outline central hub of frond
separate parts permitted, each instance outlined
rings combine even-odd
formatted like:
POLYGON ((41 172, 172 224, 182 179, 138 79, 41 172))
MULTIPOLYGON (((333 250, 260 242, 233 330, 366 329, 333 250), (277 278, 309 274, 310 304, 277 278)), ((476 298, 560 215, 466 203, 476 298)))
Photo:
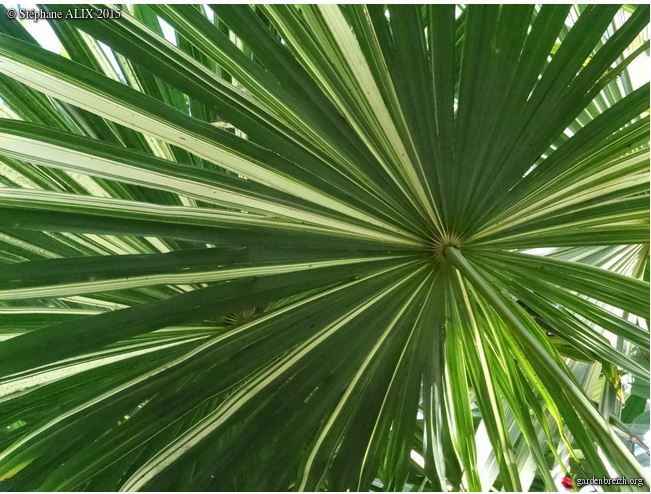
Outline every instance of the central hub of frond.
POLYGON ((434 258, 438 259, 442 259, 444 256, 446 246, 447 247, 454 247, 458 248, 462 245, 462 241, 458 236, 454 234, 445 233, 432 239, 428 244, 431 252, 434 258))

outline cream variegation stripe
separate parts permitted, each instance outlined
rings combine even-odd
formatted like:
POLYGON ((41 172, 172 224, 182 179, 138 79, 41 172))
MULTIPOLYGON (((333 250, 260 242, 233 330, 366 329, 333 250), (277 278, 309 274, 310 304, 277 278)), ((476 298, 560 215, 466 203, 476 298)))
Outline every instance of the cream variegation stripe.
MULTIPOLYGON (((316 232, 328 231, 317 225, 304 224, 272 218, 258 213, 182 206, 174 206, 120 199, 95 197, 43 190, 0 188, 0 205, 17 206, 38 210, 47 209, 54 211, 85 212, 89 214, 97 213, 106 216, 111 216, 111 211, 133 217, 133 219, 154 219, 164 222, 186 223, 192 225, 222 227, 232 225, 262 226, 273 227, 283 230, 292 230, 316 232)), ((349 232, 341 232, 343 236, 349 232)))
POLYGON ((63 210, 73 212, 83 211, 90 214, 95 213, 101 213, 105 216, 110 216, 111 211, 123 214, 129 214, 138 219, 154 217, 163 221, 175 218, 186 221, 192 224, 212 226, 221 226, 231 224, 249 224, 257 226, 261 226, 273 224, 283 228, 310 229, 316 231, 323 231, 323 229, 275 219, 256 213, 183 206, 173 206, 130 200, 88 196, 46 190, 28 189, 13 189, 0 187, 0 205, 19 206, 37 210, 46 207, 52 207, 55 211, 63 210))
POLYGON ((637 238, 637 234, 642 235, 646 230, 648 233, 648 213, 646 218, 640 218, 636 220, 628 221, 618 221, 617 217, 599 218, 590 222, 584 222, 578 221, 556 226, 530 230, 522 233, 516 234, 503 235, 497 238, 476 242, 483 247, 490 246, 498 246, 502 244, 515 245, 514 242, 522 242, 526 245, 532 244, 535 240, 539 246, 547 237, 547 239, 552 235, 571 234, 590 234, 597 235, 612 232, 620 232, 620 236, 626 234, 628 238, 620 238, 617 242, 629 244, 637 238))
POLYGON ((54 252, 38 246, 29 243, 22 240, 0 232, 0 242, 4 242, 8 244, 25 250, 46 258, 61 258, 62 256, 54 252))
POLYGON ((388 255, 383 257, 371 257, 285 264, 229 269, 223 269, 195 272, 168 273, 152 275, 129 276, 102 280, 92 280, 76 283, 68 283, 22 288, 13 288, 0 290, 0 300, 14 300, 34 298, 60 297, 105 291, 126 289, 157 285, 170 285, 204 283, 222 281, 254 276, 267 276, 290 273, 322 268, 394 259, 388 255))
POLYGON ((31 315, 36 314, 73 315, 95 315, 102 312, 97 310, 87 309, 62 308, 56 307, 42 307, 34 306, 36 307, 29 306, 31 307, 0 307, 0 317, 4 314, 12 315, 17 314, 27 314, 31 315))
POLYGON ((108 356, 91 358, 87 356, 76 358, 74 362, 66 362, 59 366, 38 372, 32 371, 29 375, 0 382, 0 403, 3 397, 8 396, 15 392, 27 390, 31 388, 48 384, 106 365, 177 346, 183 344, 204 339, 208 336, 197 336, 189 338, 177 338, 173 341, 156 344, 138 345, 145 348, 133 349, 122 347, 112 350, 108 356))

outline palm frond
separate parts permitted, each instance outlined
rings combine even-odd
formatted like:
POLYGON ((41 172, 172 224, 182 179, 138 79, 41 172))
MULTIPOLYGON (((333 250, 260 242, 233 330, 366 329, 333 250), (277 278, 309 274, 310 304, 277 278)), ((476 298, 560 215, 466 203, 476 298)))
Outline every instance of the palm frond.
MULTIPOLYGON (((66 19, 73 5, 41 7, 65 18, 47 23, 59 45, 42 47, 33 36, 34 25, 16 20, 0 5, 0 358, 0 486, 6 490, 383 490, 484 491, 559 490, 562 476, 649 478, 644 422, 649 405, 649 84, 632 83, 630 68, 648 55, 649 6, 599 5, 150 5, 124 6, 117 19, 66 19)), ((93 4, 95 12, 118 8, 93 4)))

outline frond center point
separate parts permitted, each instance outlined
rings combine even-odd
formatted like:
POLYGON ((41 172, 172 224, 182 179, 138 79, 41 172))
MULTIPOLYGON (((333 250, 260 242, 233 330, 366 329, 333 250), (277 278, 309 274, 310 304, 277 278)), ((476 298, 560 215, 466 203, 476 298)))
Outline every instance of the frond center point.
POLYGON ((428 243, 430 251, 433 257, 437 260, 443 259, 445 255, 445 251, 446 247, 450 247, 461 248, 463 243, 460 237, 455 234, 445 233, 433 239, 428 243))

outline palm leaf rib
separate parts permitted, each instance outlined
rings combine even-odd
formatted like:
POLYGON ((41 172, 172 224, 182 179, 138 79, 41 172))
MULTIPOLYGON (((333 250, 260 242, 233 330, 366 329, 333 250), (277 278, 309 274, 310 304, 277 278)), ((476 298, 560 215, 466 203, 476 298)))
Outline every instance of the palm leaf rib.
MULTIPOLYGON (((648 431, 649 345, 649 86, 635 71, 648 57, 648 5, 156 5, 124 6, 119 18, 49 20, 56 43, 41 47, 31 24, 12 19, 7 7, 0 6, 0 490, 202 491, 371 490, 489 491, 560 490, 562 478, 625 476, 651 482, 643 435, 648 431)), ((44 5, 42 10, 66 14, 74 5, 44 5)), ((78 5, 103 12, 116 6, 78 5)))

